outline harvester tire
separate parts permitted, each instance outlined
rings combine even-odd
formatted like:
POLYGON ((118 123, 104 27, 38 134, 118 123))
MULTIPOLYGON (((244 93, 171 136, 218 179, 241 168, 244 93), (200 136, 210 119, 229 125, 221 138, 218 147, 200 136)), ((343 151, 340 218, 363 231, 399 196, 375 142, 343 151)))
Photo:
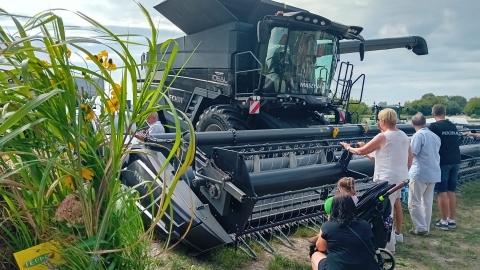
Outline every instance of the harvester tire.
POLYGON ((200 132, 207 131, 226 131, 231 129, 240 130, 248 130, 249 128, 247 121, 243 115, 240 108, 229 105, 215 105, 210 107, 201 114, 198 121, 196 125, 196 130, 200 132))

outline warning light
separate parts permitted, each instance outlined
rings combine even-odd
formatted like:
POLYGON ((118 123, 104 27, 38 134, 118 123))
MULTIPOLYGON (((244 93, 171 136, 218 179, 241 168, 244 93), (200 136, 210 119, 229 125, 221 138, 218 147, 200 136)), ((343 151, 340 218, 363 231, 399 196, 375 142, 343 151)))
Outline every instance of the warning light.
POLYGON ((277 11, 276 15, 279 16, 283 16, 284 14, 284 12, 282 11, 277 11))

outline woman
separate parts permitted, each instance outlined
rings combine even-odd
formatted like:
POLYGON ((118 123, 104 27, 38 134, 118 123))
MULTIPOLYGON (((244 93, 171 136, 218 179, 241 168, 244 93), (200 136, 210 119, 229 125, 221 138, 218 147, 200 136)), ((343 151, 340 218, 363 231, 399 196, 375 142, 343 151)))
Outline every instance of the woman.
MULTIPOLYGON (((408 171, 412 163, 413 157, 409 139, 405 133, 396 127, 397 115, 393 109, 389 108, 380 111, 378 115, 378 120, 377 125, 381 132, 375 136, 372 140, 358 148, 352 148, 349 143, 341 142, 342 146, 348 151, 357 155, 366 155, 375 151, 374 173, 373 180, 376 182, 382 182, 387 181, 391 184, 397 184, 409 178, 408 171)), ((395 217, 394 219, 396 232, 401 236, 401 227, 403 216, 400 199, 401 191, 399 190, 389 196, 392 209, 395 209, 395 217)), ((395 254, 395 230, 392 230, 392 235, 386 247, 389 250, 395 254)))
POLYGON ((330 219, 322 225, 316 245, 317 249, 311 256, 312 270, 346 269, 379 269, 374 259, 373 236, 370 225, 366 220, 356 218, 356 208, 351 196, 347 194, 338 194, 333 199, 330 219))

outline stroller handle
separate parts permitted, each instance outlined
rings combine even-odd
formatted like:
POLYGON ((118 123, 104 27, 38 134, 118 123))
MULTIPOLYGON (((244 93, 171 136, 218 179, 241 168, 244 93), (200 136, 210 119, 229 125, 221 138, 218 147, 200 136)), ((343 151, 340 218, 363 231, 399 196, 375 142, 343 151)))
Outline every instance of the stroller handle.
POLYGON ((407 185, 408 185, 408 184, 410 180, 408 179, 404 181, 403 181, 400 183, 394 186, 386 192, 387 193, 382 196, 383 197, 387 198, 390 195, 396 191, 402 188, 407 185))

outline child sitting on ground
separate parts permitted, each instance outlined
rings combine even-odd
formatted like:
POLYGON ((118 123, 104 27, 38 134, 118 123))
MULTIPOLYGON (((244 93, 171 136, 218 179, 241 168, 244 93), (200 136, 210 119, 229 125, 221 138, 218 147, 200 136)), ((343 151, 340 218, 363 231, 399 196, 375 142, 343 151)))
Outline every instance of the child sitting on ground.
MULTIPOLYGON (((355 186, 355 182, 353 178, 351 177, 342 177, 337 183, 337 188, 340 194, 347 194, 351 196, 353 200, 355 205, 357 205, 358 201, 358 199, 356 195, 355 186)), ((325 201, 324 206, 325 211, 327 214, 327 218, 329 219, 332 201, 333 200, 333 196, 331 196, 325 201)), ((307 238, 308 242, 313 244, 317 242, 318 235, 313 237, 307 238)))

